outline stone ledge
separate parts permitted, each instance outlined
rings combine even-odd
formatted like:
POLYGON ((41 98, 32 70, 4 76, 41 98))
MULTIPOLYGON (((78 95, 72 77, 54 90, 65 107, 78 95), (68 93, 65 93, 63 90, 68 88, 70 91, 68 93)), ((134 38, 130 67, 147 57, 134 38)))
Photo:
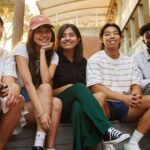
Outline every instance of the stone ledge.
MULTIPOLYGON (((26 126, 20 134, 16 136, 12 136, 8 143, 6 147, 6 150, 31 150, 32 145, 33 146, 35 134, 35 126, 26 126)), ((71 124, 61 124, 59 128, 56 143, 56 150, 72 150, 72 141, 73 141, 71 124)), ((135 122, 127 123, 119 123, 118 121, 114 121, 113 124, 114 127, 124 132, 126 132, 132 134, 136 126, 136 124, 135 122)), ((150 150, 150 144, 148 144, 150 141, 150 133, 149 133, 144 136, 145 137, 141 140, 140 145, 141 149, 144 150, 150 150)), ((115 150, 123 150, 123 145, 128 141, 126 141, 119 144, 113 146, 117 149, 115 150)), ((103 148, 102 144, 98 144, 98 145, 94 147, 89 149, 90 150, 103 150, 103 148)))

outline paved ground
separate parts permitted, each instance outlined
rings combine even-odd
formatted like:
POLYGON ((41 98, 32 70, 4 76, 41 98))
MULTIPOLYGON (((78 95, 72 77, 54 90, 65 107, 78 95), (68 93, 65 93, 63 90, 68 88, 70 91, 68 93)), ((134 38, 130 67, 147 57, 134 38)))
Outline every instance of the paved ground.
MULTIPOLYGON (((35 133, 35 127, 31 126, 33 127, 26 127, 20 134, 16 136, 12 136, 12 137, 7 145, 6 150, 31 150, 32 145, 33 145, 35 133)), ((56 150, 72 150, 72 129, 70 124, 64 125, 61 124, 61 125, 59 129, 56 144, 56 150)), ((121 124, 117 122, 113 122, 113 124, 114 126, 122 131, 127 132, 131 134, 135 128, 136 127, 136 123, 133 123, 121 124)), ((141 140, 140 146, 142 150, 150 150, 150 133, 146 135, 142 141, 141 140)), ((115 145, 116 150, 123 150, 123 146, 126 141, 125 142, 115 145)), ((93 148, 88 149, 90 150, 103 150, 103 149, 101 144, 100 144, 93 148)))

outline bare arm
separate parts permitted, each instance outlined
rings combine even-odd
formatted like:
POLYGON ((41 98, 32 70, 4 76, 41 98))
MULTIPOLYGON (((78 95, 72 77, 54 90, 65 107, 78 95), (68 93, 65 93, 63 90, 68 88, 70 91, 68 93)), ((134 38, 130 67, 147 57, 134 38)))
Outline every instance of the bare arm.
POLYGON ((97 84, 93 85, 89 87, 90 89, 93 93, 100 92, 105 93, 106 94, 108 99, 113 99, 117 100, 122 101, 122 97, 124 94, 120 92, 115 92, 107 88, 100 84, 97 84))
POLYGON ((116 92, 111 90, 107 88, 102 85, 98 84, 94 84, 96 85, 90 86, 90 89, 93 93, 100 92, 104 93, 107 97, 107 99, 116 100, 124 102, 125 104, 129 106, 133 106, 134 105, 135 107, 133 100, 133 96, 129 94, 130 95, 127 95, 121 92, 116 92))
POLYGON ((42 82, 43 83, 50 83, 50 82, 53 78, 57 65, 53 64, 50 64, 50 66, 47 65, 46 56, 46 51, 50 49, 51 49, 51 48, 53 45, 52 41, 51 43, 46 46, 43 46, 40 50, 40 71, 42 82))
POLYGON ((131 88, 131 93, 133 97, 132 102, 132 106, 135 107, 139 105, 140 104, 142 104, 142 94, 141 87, 138 85, 132 85, 131 88))
POLYGON ((131 93, 135 95, 136 93, 136 95, 140 95, 141 96, 142 95, 142 91, 140 86, 138 85, 132 85, 131 88, 131 93))
POLYGON ((6 96, 7 96, 8 102, 7 100, 7 105, 9 105, 14 104, 18 102, 18 98, 20 94, 20 88, 18 84, 16 84, 16 79, 14 77, 10 76, 4 76, 2 81, 4 85, 8 85, 6 86, 8 87, 3 90, 6 96))
POLYGON ((28 65, 28 64, 25 58, 21 56, 17 55, 16 58, 16 59, 18 70, 25 85, 27 92, 28 93, 31 100, 34 106, 37 113, 40 114, 44 112, 44 111, 41 104, 35 88, 32 82, 32 80, 28 65), (22 65, 25 68, 23 69, 22 70, 22 65))
MULTIPOLYGON (((52 78, 52 77, 51 73, 47 64, 46 58, 46 54, 44 53, 46 53, 45 49, 42 48, 40 51, 40 71, 42 82, 43 83, 50 83, 50 82, 52 78)), ((51 68, 52 68, 52 67, 50 64, 51 68)), ((54 69, 55 69, 55 68, 53 65, 54 69)))
MULTIPOLYGON (((137 107, 137 105, 141 104, 141 95, 139 96, 140 95, 136 95, 132 93, 127 95, 121 92, 115 92, 99 84, 97 84, 90 87, 90 88, 93 93, 97 92, 101 92, 107 95, 107 99, 122 101, 123 102, 127 105, 133 107, 137 107)), ((137 86, 134 87, 138 92, 139 88, 138 86, 137 86)))
POLYGON ((53 92, 54 96, 55 96, 59 94, 73 85, 74 84, 67 84, 67 85, 54 89, 53 92))

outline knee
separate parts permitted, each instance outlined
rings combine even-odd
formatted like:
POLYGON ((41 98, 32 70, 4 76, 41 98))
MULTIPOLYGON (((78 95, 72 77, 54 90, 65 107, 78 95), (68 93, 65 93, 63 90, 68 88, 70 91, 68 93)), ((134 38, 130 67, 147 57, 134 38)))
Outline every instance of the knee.
POLYGON ((14 109, 18 111, 21 111, 24 107, 24 102, 22 97, 20 95, 17 99, 17 104, 16 102, 13 106, 13 110, 14 109))
POLYGON ((103 100, 106 100, 107 99, 107 95, 101 92, 96 92, 98 93, 94 93, 94 96, 103 100))
POLYGON ((58 98, 54 97, 53 100, 53 110, 56 112, 61 113, 62 109, 62 101, 58 98))
POLYGON ((96 99, 101 106, 103 107, 107 102, 107 98, 106 94, 99 92, 97 93, 95 93, 93 94, 96 99))
POLYGON ((52 88, 50 84, 48 83, 44 83, 40 85, 38 89, 39 91, 48 92, 52 92, 52 88))

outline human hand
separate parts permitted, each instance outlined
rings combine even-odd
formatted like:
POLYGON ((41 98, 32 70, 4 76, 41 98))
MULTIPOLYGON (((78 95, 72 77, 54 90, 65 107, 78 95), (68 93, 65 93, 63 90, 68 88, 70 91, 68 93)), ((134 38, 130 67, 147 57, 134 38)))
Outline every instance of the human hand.
POLYGON ((132 99, 132 95, 130 95, 122 94, 122 98, 121 98, 124 103, 129 106, 130 106, 132 99))
POLYGON ((134 95, 124 95, 123 98, 123 102, 127 105, 132 107, 136 107, 142 103, 140 96, 134 95))
POLYGON ((53 46, 54 43, 52 42, 50 42, 46 44, 41 47, 40 51, 46 51, 44 52, 51 50, 53 46))
POLYGON ((135 91, 131 91, 131 95, 136 96, 138 96, 140 99, 142 97, 141 92, 134 90, 135 91))
POLYGON ((0 83, 0 97, 2 97, 2 98, 7 96, 8 94, 8 86, 5 84, 0 83))
POLYGON ((41 120, 40 121, 41 127, 45 130, 50 130, 52 127, 52 123, 48 113, 44 112, 41 114, 39 114, 41 115, 37 117, 41 120))
POLYGON ((20 94, 20 89, 18 85, 16 84, 11 85, 13 86, 9 86, 7 98, 8 99, 7 102, 7 106, 13 105, 17 103, 18 103, 19 98, 18 100, 18 98, 20 94))
POLYGON ((142 99, 141 101, 142 96, 138 94, 132 93, 132 99, 130 103, 131 108, 132 107, 136 107, 142 104, 142 99))

